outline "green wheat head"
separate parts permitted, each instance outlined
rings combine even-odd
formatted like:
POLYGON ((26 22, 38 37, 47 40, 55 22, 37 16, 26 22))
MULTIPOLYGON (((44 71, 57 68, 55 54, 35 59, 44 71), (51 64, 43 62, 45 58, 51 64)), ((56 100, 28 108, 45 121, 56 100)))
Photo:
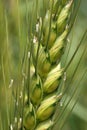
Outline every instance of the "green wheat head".
MULTIPOLYGON (((49 8, 46 12, 45 16, 43 19, 38 16, 38 20, 36 26, 35 34, 33 34, 33 38, 30 44, 32 45, 30 46, 32 50, 29 54, 29 58, 31 58, 32 56, 33 68, 34 68, 32 76, 30 77, 30 81, 28 85, 29 85, 27 91, 29 91, 28 98, 28 102, 25 106, 24 104, 23 121, 23 127, 28 130, 36 129, 37 130, 46 130, 52 127, 53 127, 54 123, 55 123, 54 120, 52 120, 53 115, 56 109, 56 106, 59 102, 62 96, 62 92, 58 94, 58 92, 57 91, 59 86, 60 80, 63 74, 63 68, 61 68, 61 61, 60 59, 63 53, 64 47, 66 43, 67 36, 70 30, 69 28, 70 24, 70 17, 72 10, 72 6, 73 2, 72 0, 70 1, 61 1, 59 8, 58 9, 59 1, 49 1, 49 8), (70 10, 71 8, 71 12, 70 10)), ((30 67, 31 70, 31 64, 29 67, 30 67)))
MULTIPOLYGON (((37 0, 33 2, 32 3, 31 11, 29 13, 28 10, 28 0, 26 0, 26 35, 25 33, 26 40, 26 44, 22 45, 20 44, 20 59, 21 65, 18 66, 19 70, 18 77, 18 82, 19 80, 18 87, 14 88, 14 92, 12 88, 12 93, 13 99, 12 97, 11 104, 13 105, 13 109, 10 111, 8 110, 10 114, 8 121, 8 126, 10 130, 51 130, 56 129, 56 125, 58 124, 58 130, 60 130, 62 127, 69 113, 65 112, 64 114, 64 111, 68 106, 72 99, 72 96, 74 97, 75 93, 78 88, 77 86, 75 89, 71 97, 67 103, 65 103, 64 99, 66 99, 66 90, 70 88, 65 88, 66 78, 66 72, 79 48, 86 34, 85 32, 83 36, 83 37, 74 53, 70 60, 66 65, 66 61, 63 65, 62 62, 62 57, 65 53, 65 51, 67 47, 68 41, 68 37, 72 29, 72 27, 75 21, 79 4, 78 4, 76 8, 76 2, 73 0, 50 0, 48 1, 42 0, 42 4, 41 2, 37 0), (65 105, 63 108, 61 106, 64 101, 65 105), (62 123, 61 118, 64 118, 63 122, 62 123), (39 7, 40 3, 42 5, 41 8, 39 7), (24 53, 21 50, 23 47, 24 53)), ((21 43, 22 39, 21 32, 22 25, 20 18, 19 8, 17 8, 18 13, 18 17, 19 29, 18 28, 19 42, 21 43)), ((8 26, 8 21, 7 16, 5 11, 5 21, 7 26, 6 27, 8 26)), ((73 103, 69 112, 71 112, 71 111, 77 100, 76 100, 74 104, 73 103)), ((6 29, 7 31, 6 36, 7 34, 7 44, 8 42, 8 29, 6 29)), ((12 78, 10 85, 10 88, 13 84, 13 80, 12 78)), ((4 70, 3 65, 2 63, 3 75, 5 74, 4 70)), ((83 52, 80 58, 83 56, 84 50, 83 52)), ((19 3, 19 1, 17 1, 17 6, 19 3)), ((0 59, 3 61, 3 57, 0 59)), ((78 63, 77 68, 79 64, 80 63, 78 63)), ((74 73, 75 74, 76 70, 74 73)))

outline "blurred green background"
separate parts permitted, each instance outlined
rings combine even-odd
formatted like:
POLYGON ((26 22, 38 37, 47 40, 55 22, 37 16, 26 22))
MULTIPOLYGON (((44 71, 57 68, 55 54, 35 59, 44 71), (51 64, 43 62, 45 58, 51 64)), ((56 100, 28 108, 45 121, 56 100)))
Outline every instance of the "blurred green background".
MULTIPOLYGON (((12 91, 15 91, 12 89, 18 86, 19 86, 20 81, 21 77, 21 69, 22 59, 27 41, 27 27, 29 26, 26 17, 27 9, 30 10, 32 9, 32 0, 29 0, 29 7, 28 5, 26 10, 26 1, 22 0, 14 1, 16 0, 0 0, 0 128, 2 123, 3 125, 4 130, 6 130, 6 125, 8 121, 9 123, 8 116, 6 115, 8 115, 10 111, 9 110, 7 114, 7 108, 8 109, 12 107, 11 105, 10 107, 10 102, 12 102, 12 98, 11 95, 12 91), (9 88, 12 82, 13 80, 13 88, 9 88), (8 105, 6 105, 7 102, 8 105)), ((87 130, 87 119, 86 115, 87 111, 87 83, 85 79, 87 79, 87 76, 85 76, 84 82, 82 87, 78 102, 69 118, 66 122, 63 128, 63 130, 87 130)), ((87 28, 87 0, 82 0, 78 13, 77 19, 72 31, 71 36, 72 34, 72 43, 73 43, 70 50, 69 57, 72 55, 74 50, 75 50, 76 46, 81 38, 81 37, 83 33, 87 28)), ((85 68, 87 65, 87 55, 85 55, 82 63, 81 64, 80 68, 78 70, 80 71, 77 73, 77 77, 81 74, 83 70, 82 68, 85 68)), ((73 71, 73 65, 74 67, 79 56, 80 52, 79 53, 78 55, 68 72, 68 77, 69 79, 73 71)), ((80 51, 82 50, 86 43, 87 42, 84 42, 80 51)), ((30 15, 32 15, 31 11, 29 11, 30 13, 30 15)), ((74 82, 76 81, 74 78, 74 82)), ((11 111, 10 115, 12 113, 11 111)))

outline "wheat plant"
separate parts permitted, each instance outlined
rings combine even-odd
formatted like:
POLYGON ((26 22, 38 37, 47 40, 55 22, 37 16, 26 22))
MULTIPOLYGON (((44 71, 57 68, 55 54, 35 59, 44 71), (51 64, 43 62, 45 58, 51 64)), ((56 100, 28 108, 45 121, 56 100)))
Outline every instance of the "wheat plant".
MULTIPOLYGON (((78 90, 78 83, 75 89, 73 89, 71 97, 68 100, 66 91, 67 89, 72 90, 72 87, 65 87, 66 79, 66 72, 73 60, 77 52, 86 36, 86 31, 84 34, 73 55, 66 65, 66 59, 62 63, 63 58, 61 57, 64 55, 67 48, 67 44, 69 43, 68 37, 71 31, 76 18, 79 5, 79 0, 78 3, 73 0, 51 0, 47 1, 43 0, 41 1, 37 0, 30 2, 31 6, 30 12, 29 13, 28 0, 25 1, 26 9, 26 24, 25 35, 26 43, 22 45, 22 35, 21 31, 22 25, 21 17, 19 9, 19 0, 16 1, 17 7, 18 33, 19 39, 20 53, 19 55, 20 63, 18 67, 19 69, 18 76, 18 86, 13 89, 13 80, 12 78, 9 87, 10 89, 12 86, 11 97, 10 106, 13 105, 13 108, 8 107, 7 112, 8 124, 7 129, 14 130, 52 130, 56 129, 60 130, 64 124, 68 116, 75 104, 77 100, 78 90), (68 113, 66 110, 69 105, 72 105, 68 113), (73 104, 72 99, 76 98, 73 104), (63 103, 65 105, 62 107, 63 103), (57 124, 59 126, 56 128, 57 124)), ((8 23, 8 18, 5 10, 5 17, 7 44, 8 49, 9 38, 8 23)), ((81 60, 86 50, 84 48, 72 77, 74 77, 81 60)), ((2 63, 3 78, 5 72, 3 64, 3 56, 2 59, 1 57, 2 63)), ((1 130, 5 130, 3 126, 1 126, 1 130)), ((11 57, 8 57, 8 60, 12 60, 11 57)), ((81 78, 81 80, 84 76, 84 72, 81 78)), ((69 49, 68 51, 67 55, 69 53, 69 49)), ((6 83, 5 79, 4 80, 6 83)))

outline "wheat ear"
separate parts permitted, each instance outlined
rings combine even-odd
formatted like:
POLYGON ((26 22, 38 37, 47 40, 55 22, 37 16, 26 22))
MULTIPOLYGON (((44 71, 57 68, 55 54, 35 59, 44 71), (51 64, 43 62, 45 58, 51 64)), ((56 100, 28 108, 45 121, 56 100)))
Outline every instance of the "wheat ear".
POLYGON ((56 0, 50 0, 49 3, 49 9, 48 9, 44 18, 42 22, 40 20, 39 25, 37 32, 38 35, 38 31, 39 30, 40 32, 42 27, 42 34, 40 40, 37 34, 36 36, 33 34, 34 35, 32 51, 32 58, 34 69, 33 73, 31 77, 30 83, 29 90, 26 90, 30 92, 29 97, 29 104, 25 105, 24 108, 23 121, 23 125, 24 129, 29 130, 47 130, 53 126, 54 124, 54 120, 53 122, 52 117, 55 111, 56 107, 56 105, 60 100, 62 96, 62 93, 58 94, 58 92, 57 92, 64 69, 62 68, 61 67, 61 57, 64 51, 64 49, 66 45, 67 36, 70 31, 70 22, 71 14, 72 10, 73 0, 65 0, 60 2, 56 0), (36 63, 37 61, 37 65, 36 63))
POLYGON ((29 70, 27 81, 29 77, 29 83, 24 95, 23 102, 23 116, 22 123, 19 122, 19 129, 30 130, 47 130, 52 129, 52 128, 55 123, 53 119, 52 118, 56 110, 56 107, 62 97, 62 92, 58 94, 58 90, 60 83, 64 70, 65 69, 61 67, 61 57, 64 52, 64 47, 65 49, 67 39, 67 35, 69 34, 71 26, 71 18, 73 6, 73 0, 50 0, 48 10, 47 10, 44 18, 38 18, 38 21, 36 25, 36 29, 34 35, 33 33, 30 40, 31 42, 31 50, 29 54, 29 58, 31 63, 29 63, 30 70, 33 68, 32 74, 29 70))

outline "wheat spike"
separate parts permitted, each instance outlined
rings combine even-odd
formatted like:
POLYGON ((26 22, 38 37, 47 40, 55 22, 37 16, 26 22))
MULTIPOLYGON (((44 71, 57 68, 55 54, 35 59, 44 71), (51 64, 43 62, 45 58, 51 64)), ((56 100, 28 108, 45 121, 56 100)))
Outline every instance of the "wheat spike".
MULTIPOLYGON (((33 40, 32 55, 32 59, 34 66, 37 70, 31 77, 29 90, 27 90, 30 94, 29 93, 30 97, 29 96, 30 103, 27 105, 25 105, 24 110, 23 126, 25 129, 26 130, 47 130, 53 126, 55 121, 51 120, 56 108, 56 105, 61 98, 63 94, 59 94, 55 91, 57 90, 60 83, 61 78, 63 73, 63 68, 61 68, 61 57, 64 51, 65 45, 66 47, 66 42, 67 36, 70 30, 69 31, 70 18, 72 10, 73 0, 69 0, 61 1, 60 5, 58 6, 59 1, 55 0, 54 1, 50 0, 49 3, 49 8, 46 13, 43 22, 43 26, 42 31, 41 40, 38 40, 38 34, 36 37, 35 35, 33 40), (37 68, 36 67, 36 63, 38 57, 37 68), (38 50, 38 46, 39 46, 39 50, 38 50), (37 50, 38 52, 38 56, 37 54, 37 50)), ((39 26, 40 26, 39 31, 41 31, 42 22, 39 26)), ((37 30, 37 35, 38 33, 38 28, 37 30)))
POLYGON ((67 35, 69 34, 70 30, 70 20, 72 12, 73 6, 73 0, 61 0, 63 1, 55 0, 51 0, 47 3, 49 3, 49 5, 44 17, 41 17, 37 16, 37 18, 39 22, 38 25, 36 22, 36 30, 31 34, 30 45, 30 50, 28 58, 29 62, 28 67, 27 79, 26 77, 24 78, 27 82, 27 86, 24 92, 23 98, 23 102, 22 123, 18 122, 19 126, 20 126, 19 129, 28 130, 48 130, 52 128, 55 123, 52 119, 53 116, 56 110, 57 105, 60 101, 62 97, 62 93, 58 93, 58 90, 60 83, 64 70, 65 69, 61 67, 61 56, 63 55, 65 46, 66 46, 67 35), (32 69, 32 65, 33 67, 33 72, 32 69))

